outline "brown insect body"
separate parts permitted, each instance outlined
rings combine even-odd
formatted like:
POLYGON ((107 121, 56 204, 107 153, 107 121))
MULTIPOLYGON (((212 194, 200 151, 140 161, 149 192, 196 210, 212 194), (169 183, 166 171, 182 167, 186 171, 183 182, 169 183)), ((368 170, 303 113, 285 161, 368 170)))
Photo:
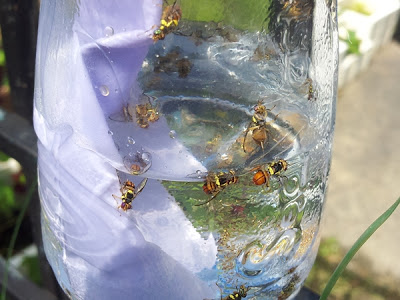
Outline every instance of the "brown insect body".
POLYGON ((288 164, 285 160, 281 159, 280 160, 273 162, 269 163, 265 166, 259 166, 253 169, 258 171, 254 174, 253 179, 254 184, 258 185, 262 185, 265 184, 268 188, 271 175, 272 176, 281 176, 282 172, 287 170, 288 164))
POLYGON ((142 128, 148 128, 149 126, 149 122, 154 122, 158 120, 159 118, 158 110, 149 103, 144 103, 146 104, 140 104, 136 105, 136 121, 138 125, 142 128))
MULTIPOLYGON (((253 114, 252 119, 247 128, 245 132, 243 143, 243 151, 246 152, 246 148, 245 146, 247 137, 250 131, 253 140, 263 149, 266 142, 268 138, 268 130, 267 126, 274 121, 266 122, 266 119, 269 111, 271 111, 275 106, 271 109, 267 109, 263 104, 261 100, 259 100, 257 105, 254 108, 255 113, 253 114)), ((276 116, 274 120, 278 117, 276 116)))
POLYGON ((144 178, 141 182, 137 188, 133 182, 129 180, 126 180, 120 190, 122 194, 121 198, 113 194, 114 199, 119 199, 123 202, 118 206, 118 210, 120 207, 123 211, 127 212, 126 211, 132 208, 132 202, 143 189, 144 188, 146 184, 148 179, 144 178))
POLYGON ((227 173, 223 172, 217 173, 219 174, 212 173, 208 174, 206 178, 205 182, 203 185, 203 191, 207 194, 212 195, 210 199, 203 203, 196 205, 197 206, 203 205, 209 202, 214 199, 217 195, 229 185, 237 183, 239 179, 238 178, 235 174, 233 170, 231 170, 227 173))
POLYGON ((167 34, 168 34, 174 30, 178 25, 179 21, 180 20, 182 16, 182 12, 179 5, 176 4, 176 0, 173 5, 169 5, 164 9, 162 14, 159 28, 155 30, 152 37, 154 41, 163 40, 167 34))
POLYGON ((247 293, 249 289, 250 288, 247 288, 243 285, 241 285, 238 291, 236 291, 224 298, 220 298, 223 300, 240 300, 247 297, 247 293))

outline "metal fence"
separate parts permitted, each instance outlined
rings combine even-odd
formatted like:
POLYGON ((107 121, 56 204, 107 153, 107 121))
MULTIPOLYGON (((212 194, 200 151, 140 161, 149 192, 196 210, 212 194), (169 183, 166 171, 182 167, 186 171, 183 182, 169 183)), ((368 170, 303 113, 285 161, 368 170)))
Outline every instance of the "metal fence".
MULTIPOLYGON (((0 4, 0 25, 2 33, 3 46, 6 56, 9 82, 11 90, 12 112, 6 112, 3 118, 0 118, 0 151, 16 159, 21 164, 29 186, 37 177, 37 140, 32 124, 33 100, 34 72, 36 45, 39 4, 38 0, 29 1, 11 0, 2 0, 0 4)), ((12 300, 45 300, 68 299, 59 286, 51 268, 46 259, 43 248, 40 223, 40 204, 37 189, 30 202, 28 211, 34 242, 38 250, 42 287, 38 286, 23 276, 14 267, 9 266, 8 270, 7 299, 12 300)), ((304 287, 296 299, 301 300, 310 300, 319 299, 318 295, 304 287)), ((1 288, 4 288, 2 280, 6 269, 6 260, 0 256, 0 274, 1 288)))

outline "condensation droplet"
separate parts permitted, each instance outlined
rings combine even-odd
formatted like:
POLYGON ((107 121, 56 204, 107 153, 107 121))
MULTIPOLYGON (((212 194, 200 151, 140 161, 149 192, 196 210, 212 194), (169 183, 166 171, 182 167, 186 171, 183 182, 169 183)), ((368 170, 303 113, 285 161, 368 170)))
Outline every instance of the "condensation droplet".
POLYGON ((143 152, 141 156, 141 157, 144 162, 149 163, 151 160, 151 154, 147 152, 143 152))
POLYGON ((169 133, 170 138, 174 139, 176 136, 176 131, 175 130, 171 130, 169 133))
POLYGON ((197 170, 196 173, 198 178, 202 178, 202 172, 199 170, 197 170))
POLYGON ((128 143, 133 145, 134 143, 135 145, 135 140, 131 137, 128 137, 128 143))
POLYGON ((112 27, 108 26, 106 28, 105 26, 104 33, 106 37, 108 37, 112 36, 114 33, 114 29, 112 27))
POLYGON ((99 87, 99 89, 102 95, 104 96, 108 96, 109 94, 109 90, 107 86, 105 85, 103 85, 99 87))
POLYGON ((108 134, 112 136, 113 134, 114 133, 110 130, 109 129, 108 134))
POLYGON ((118 93, 119 92, 118 89, 113 90, 116 92, 114 93, 118 93))

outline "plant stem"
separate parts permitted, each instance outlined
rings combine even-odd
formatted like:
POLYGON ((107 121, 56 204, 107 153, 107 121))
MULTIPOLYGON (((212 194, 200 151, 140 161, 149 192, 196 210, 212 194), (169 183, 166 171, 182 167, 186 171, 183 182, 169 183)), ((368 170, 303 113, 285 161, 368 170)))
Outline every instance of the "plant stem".
POLYGON ((3 286, 0 298, 0 300, 6 300, 6 295, 8 276, 8 272, 10 261, 9 261, 12 255, 21 224, 22 222, 28 207, 33 194, 36 190, 37 184, 37 179, 35 179, 31 185, 26 195, 26 197, 22 205, 22 207, 17 218, 15 226, 12 234, 7 252, 5 271, 3 278, 2 284, 3 286))
POLYGON ((370 225, 358 239, 347 253, 339 264, 330 278, 323 291, 321 294, 320 300, 326 300, 334 286, 346 267, 353 257, 361 247, 371 236, 390 216, 395 210, 400 203, 400 198, 398 198, 394 204, 378 218, 370 225))

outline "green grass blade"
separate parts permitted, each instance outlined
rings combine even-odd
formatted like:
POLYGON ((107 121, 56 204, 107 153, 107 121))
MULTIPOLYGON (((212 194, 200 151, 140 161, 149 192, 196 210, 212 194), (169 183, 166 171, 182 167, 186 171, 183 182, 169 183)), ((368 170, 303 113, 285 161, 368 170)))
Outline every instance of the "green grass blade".
POLYGON ((3 276, 3 286, 0 298, 0 300, 6 300, 6 293, 8 277, 9 261, 10 257, 11 257, 13 252, 20 227, 28 207, 33 194, 36 190, 37 184, 37 179, 35 179, 33 183, 31 185, 27 193, 22 206, 19 214, 17 218, 16 222, 10 241, 9 246, 7 251, 6 266, 5 272, 3 276))
POLYGON ((328 282, 321 295, 320 300, 325 300, 328 296, 342 273, 346 267, 353 257, 361 247, 371 236, 392 214, 400 203, 400 198, 398 198, 396 202, 386 211, 367 228, 364 232, 358 239, 352 247, 347 253, 339 264, 330 278, 328 282))

